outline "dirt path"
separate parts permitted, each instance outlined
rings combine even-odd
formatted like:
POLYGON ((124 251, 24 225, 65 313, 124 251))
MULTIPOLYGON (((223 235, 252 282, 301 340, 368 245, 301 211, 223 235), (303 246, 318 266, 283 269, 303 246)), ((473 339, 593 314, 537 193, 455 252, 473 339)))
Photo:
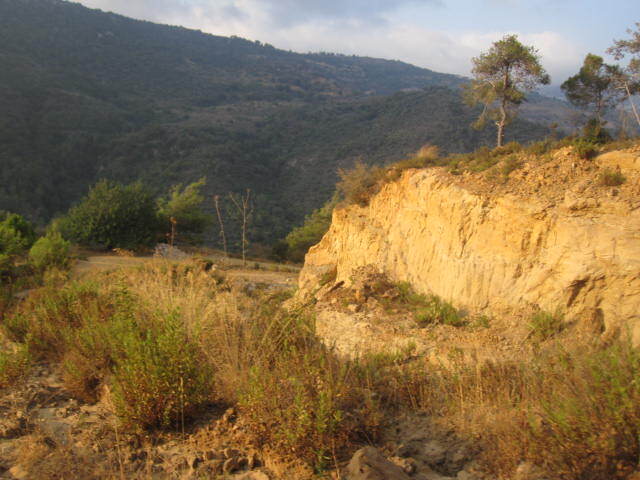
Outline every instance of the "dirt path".
MULTIPOLYGON (((290 288, 296 286, 299 272, 297 267, 288 266, 272 263, 251 261, 247 264, 259 268, 242 268, 242 260, 220 257, 207 257, 222 268, 230 279, 238 279, 257 284, 264 284, 278 288, 290 288)), ((146 264, 157 262, 164 262, 165 260, 152 257, 122 257, 114 255, 87 256, 86 260, 79 260, 74 267, 73 276, 80 277, 89 272, 111 270, 136 267, 146 264)))

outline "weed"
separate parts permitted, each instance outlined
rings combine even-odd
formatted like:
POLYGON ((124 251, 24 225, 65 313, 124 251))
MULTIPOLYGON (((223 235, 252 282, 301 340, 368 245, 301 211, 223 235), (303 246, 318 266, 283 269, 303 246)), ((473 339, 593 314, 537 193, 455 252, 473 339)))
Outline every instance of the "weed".
POLYGON ((564 328, 563 321, 563 316, 560 312, 552 313, 545 311, 537 311, 531 318, 529 324, 530 332, 530 336, 535 341, 544 341, 561 332, 564 328))
POLYGON ((613 170, 607 167, 599 176, 599 181, 600 185, 605 186, 619 186, 626 182, 626 177, 618 170, 613 170))
POLYGON ((500 169, 501 174, 505 180, 508 179, 510 173, 522 167, 522 161, 520 161, 516 155, 510 155, 504 160, 500 169))
POLYGON ((337 271, 336 268, 332 268, 332 269, 324 273, 320 278, 318 282, 318 286, 322 287, 330 283, 334 283, 336 279, 337 275, 337 271))
POLYGON ((574 141, 574 151, 577 156, 582 159, 589 160, 595 157, 598 153, 598 144, 583 138, 579 138, 574 141))
POLYGON ((421 325, 425 326, 429 324, 443 324, 457 327, 466 325, 466 321, 459 311, 449 303, 434 295, 425 295, 415 292, 408 282, 401 282, 396 285, 399 293, 398 303, 406 305, 413 312, 415 320, 421 325))
POLYGON ((356 204, 362 206, 368 205, 370 198, 378 192, 380 188, 380 182, 385 176, 384 169, 375 166, 369 167, 359 160, 352 169, 348 170, 339 169, 338 174, 340 179, 336 186, 337 191, 346 204, 356 204))

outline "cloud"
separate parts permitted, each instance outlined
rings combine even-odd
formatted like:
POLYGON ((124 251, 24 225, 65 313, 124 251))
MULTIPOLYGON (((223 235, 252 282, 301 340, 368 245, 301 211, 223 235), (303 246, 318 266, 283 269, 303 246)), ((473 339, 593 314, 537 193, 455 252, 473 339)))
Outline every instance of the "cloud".
MULTIPOLYGON (((559 83, 576 70, 584 55, 581 49, 560 33, 549 31, 526 33, 502 31, 439 30, 429 18, 436 8, 442 14, 447 6, 440 0, 152 0, 81 0, 85 5, 158 22, 184 26, 219 35, 234 35, 270 43, 277 47, 301 52, 324 51, 371 56, 400 60, 441 72, 469 75, 472 57, 489 48, 492 43, 508 33, 517 33, 524 44, 535 45, 539 50, 543 64, 551 75, 554 83, 559 83)), ((517 2, 521 0, 487 0, 491 2, 517 2)))

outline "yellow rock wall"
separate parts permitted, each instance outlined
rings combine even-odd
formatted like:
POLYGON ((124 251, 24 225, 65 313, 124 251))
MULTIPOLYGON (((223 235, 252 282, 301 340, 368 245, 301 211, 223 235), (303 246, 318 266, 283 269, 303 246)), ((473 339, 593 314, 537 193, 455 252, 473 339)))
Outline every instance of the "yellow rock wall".
POLYGON ((409 281, 419 292, 436 294, 458 306, 473 311, 497 309, 517 310, 534 305, 549 311, 563 310, 568 320, 588 320, 603 323, 609 329, 629 326, 632 331, 640 319, 640 209, 617 201, 615 197, 605 196, 598 200, 581 200, 579 187, 576 192, 568 187, 563 202, 551 202, 536 198, 474 193, 457 183, 454 178, 436 169, 406 171, 400 180, 385 186, 366 207, 352 206, 335 210, 331 227, 320 243, 309 251, 300 278, 301 294, 313 294, 325 273, 336 268, 336 280, 348 283, 351 273, 358 267, 371 264, 395 281, 409 281))

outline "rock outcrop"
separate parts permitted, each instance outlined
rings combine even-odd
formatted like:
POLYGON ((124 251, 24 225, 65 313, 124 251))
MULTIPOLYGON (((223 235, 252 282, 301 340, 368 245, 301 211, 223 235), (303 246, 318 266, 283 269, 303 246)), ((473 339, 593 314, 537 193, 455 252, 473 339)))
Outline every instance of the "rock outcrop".
POLYGON ((567 149, 559 151, 545 161, 532 159, 510 175, 505 183, 488 181, 486 174, 454 176, 441 169, 407 170, 398 181, 385 185, 366 207, 354 205, 334 210, 331 229, 307 255, 299 286, 302 295, 312 295, 327 278, 349 285, 352 272, 369 264, 393 280, 410 282, 417 291, 436 294, 460 308, 476 311, 515 311, 533 307, 549 311, 561 310, 568 321, 584 322, 598 329, 613 331, 629 327, 637 342, 640 338, 640 149, 605 154, 592 161, 579 160, 567 149), (616 188, 600 186, 604 167, 620 169, 627 181, 616 188))

